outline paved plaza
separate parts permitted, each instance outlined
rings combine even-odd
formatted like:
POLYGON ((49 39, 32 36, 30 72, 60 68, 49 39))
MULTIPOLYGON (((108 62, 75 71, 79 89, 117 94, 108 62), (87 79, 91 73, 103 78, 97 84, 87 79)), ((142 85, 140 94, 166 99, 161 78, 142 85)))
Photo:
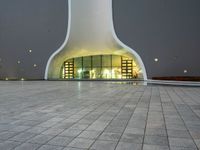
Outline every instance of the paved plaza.
POLYGON ((100 82, 56 81, 0 81, 0 150, 82 150, 86 149, 93 150, 196 150, 200 149, 200 88, 196 87, 149 85, 135 85, 131 83, 125 84, 100 82))

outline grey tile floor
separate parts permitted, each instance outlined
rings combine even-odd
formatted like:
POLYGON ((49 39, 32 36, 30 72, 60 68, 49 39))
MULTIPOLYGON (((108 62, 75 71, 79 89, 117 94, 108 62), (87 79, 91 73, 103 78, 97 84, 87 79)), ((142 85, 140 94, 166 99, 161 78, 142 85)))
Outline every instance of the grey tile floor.
POLYGON ((196 150, 200 149, 200 88, 191 87, 165 86, 156 86, 150 85, 146 86, 140 85, 135 86, 131 84, 123 84, 99 82, 93 82, 35 81, 0 81, 0 150, 81 150, 85 149, 94 150, 196 150))

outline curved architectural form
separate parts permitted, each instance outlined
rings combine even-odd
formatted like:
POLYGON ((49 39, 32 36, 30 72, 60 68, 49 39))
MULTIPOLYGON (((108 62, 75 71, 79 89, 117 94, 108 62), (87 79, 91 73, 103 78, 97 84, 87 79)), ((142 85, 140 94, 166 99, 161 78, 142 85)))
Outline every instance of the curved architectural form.
POLYGON ((146 71, 143 63, 139 55, 133 50, 121 42, 117 37, 115 33, 113 24, 112 7, 112 0, 69 0, 69 9, 68 30, 66 38, 63 44, 49 59, 46 68, 45 75, 45 79, 111 79, 128 79, 133 78, 137 79, 146 80, 147 78, 146 71))

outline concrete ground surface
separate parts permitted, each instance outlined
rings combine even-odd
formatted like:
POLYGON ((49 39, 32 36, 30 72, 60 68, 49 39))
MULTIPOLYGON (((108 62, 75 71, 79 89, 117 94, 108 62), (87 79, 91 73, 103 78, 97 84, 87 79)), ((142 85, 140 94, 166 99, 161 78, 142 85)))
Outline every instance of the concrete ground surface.
POLYGON ((151 85, 146 86, 142 85, 125 84, 100 82, 91 82, 40 81, 0 81, 0 150, 82 150, 86 149, 93 150, 196 150, 200 149, 200 88, 195 87, 151 85))

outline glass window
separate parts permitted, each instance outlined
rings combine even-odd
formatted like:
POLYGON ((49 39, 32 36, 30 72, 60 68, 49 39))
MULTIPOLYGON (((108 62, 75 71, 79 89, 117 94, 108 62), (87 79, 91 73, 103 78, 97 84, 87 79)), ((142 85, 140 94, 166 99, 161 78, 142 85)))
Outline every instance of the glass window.
POLYGON ((82 68, 82 57, 77 57, 79 58, 74 58, 74 66, 78 68, 82 68))
POLYGON ((91 56, 86 56, 88 57, 83 57, 83 68, 88 67, 92 68, 91 67, 91 56))
POLYGON ((82 72, 82 75, 83 79, 90 79, 90 74, 91 68, 84 68, 82 72))
POLYGON ((102 68, 102 78, 105 79, 111 79, 112 78, 112 74, 111 67, 106 67, 102 68))
POLYGON ((99 55, 97 56, 92 56, 93 68, 97 67, 101 67, 101 56, 99 55))
POLYGON ((103 55, 102 60, 102 66, 104 67, 108 67, 112 65, 111 62, 111 55, 103 55))
POLYGON ((113 67, 112 70, 112 78, 115 79, 121 79, 122 75, 121 77, 121 67, 113 67))
POLYGON ((74 68, 74 78, 78 79, 82 79, 82 68, 74 68))
POLYGON ((101 72, 101 68, 99 67, 97 68, 93 68, 91 71, 91 76, 90 74, 91 79, 98 79, 102 78, 101 72))
POLYGON ((121 56, 113 55, 112 56, 112 66, 115 67, 120 67, 121 65, 121 56))

